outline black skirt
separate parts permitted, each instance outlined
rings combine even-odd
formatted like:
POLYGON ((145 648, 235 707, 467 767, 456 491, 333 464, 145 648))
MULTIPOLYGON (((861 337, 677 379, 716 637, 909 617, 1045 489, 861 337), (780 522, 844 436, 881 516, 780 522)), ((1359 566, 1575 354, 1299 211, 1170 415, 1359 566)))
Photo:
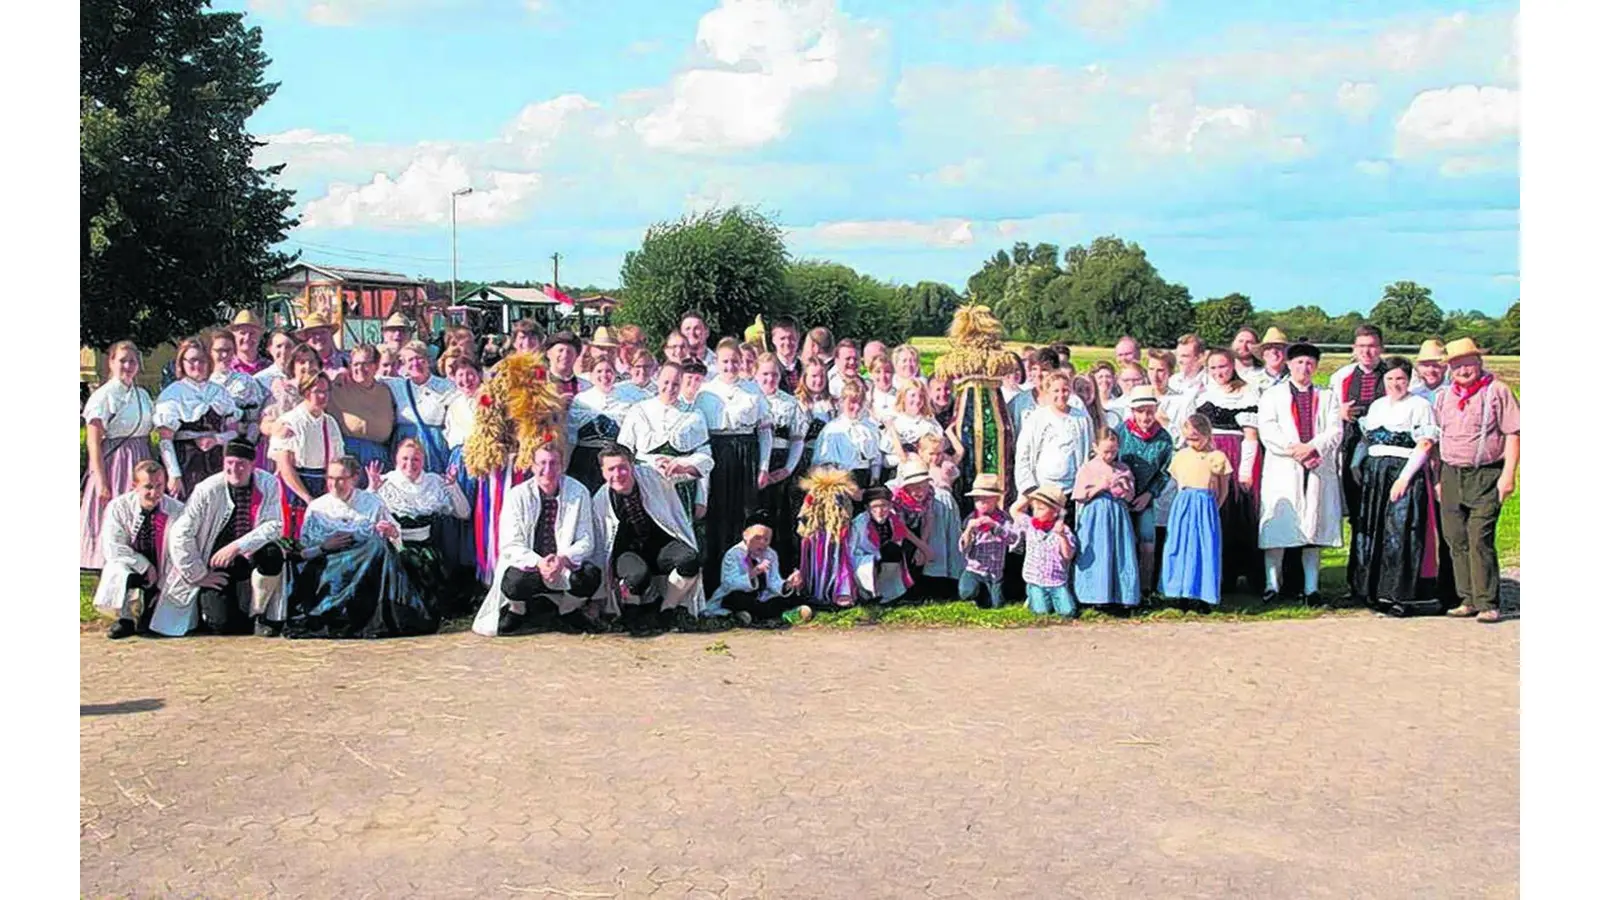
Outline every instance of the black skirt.
POLYGON ((713 434, 710 439, 710 449, 714 464, 710 477, 707 516, 705 522, 705 542, 701 549, 706 592, 709 596, 719 586, 722 558, 728 548, 742 540, 746 517, 756 508, 758 491, 757 480, 760 469, 758 436, 751 434, 713 434))
POLYGON ((1352 521, 1351 546, 1347 571, 1352 598, 1372 608, 1387 601, 1421 612, 1439 611, 1441 596, 1439 580, 1443 554, 1432 497, 1432 480, 1423 473, 1414 478, 1399 503, 1391 502, 1388 495, 1408 460, 1402 456, 1368 456, 1360 463, 1358 503, 1352 521))
POLYGON ((430 634, 437 632, 440 620, 430 599, 412 578, 399 551, 380 537, 371 537, 347 549, 313 559, 297 575, 289 601, 289 618, 282 633, 289 638, 355 638, 366 639, 430 634))
POLYGON ((599 488, 603 482, 598 456, 599 447, 577 446, 573 448, 567 468, 566 475, 580 482, 591 494, 599 488))
MULTIPOLYGON (((800 476, 792 473, 782 481, 760 490, 757 496, 757 508, 766 512, 773 530, 772 546, 779 558, 780 566, 784 573, 792 572, 798 565, 799 553, 799 543, 796 527, 797 516, 793 488, 800 476)), ((788 449, 774 449, 769 459, 769 472, 775 472, 782 468, 788 457, 788 449)))

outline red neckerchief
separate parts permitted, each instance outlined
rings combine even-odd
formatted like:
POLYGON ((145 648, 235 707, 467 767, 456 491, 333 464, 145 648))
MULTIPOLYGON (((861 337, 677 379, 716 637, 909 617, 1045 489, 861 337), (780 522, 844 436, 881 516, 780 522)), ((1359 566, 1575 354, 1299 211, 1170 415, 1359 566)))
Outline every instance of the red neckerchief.
POLYGON ((1463 411, 1474 396, 1489 385, 1492 381, 1494 376, 1490 373, 1486 372, 1481 375, 1479 379, 1465 388, 1458 382, 1452 382, 1452 391, 1457 400, 1458 410, 1463 411))
POLYGON ((1137 436, 1142 440, 1147 442, 1153 439, 1164 430, 1157 421, 1152 420, 1152 426, 1148 432, 1142 429, 1133 418, 1129 418, 1125 423, 1129 431, 1133 434, 1137 436))
POLYGON ((1041 531, 1049 531, 1053 530, 1059 519, 1052 519, 1047 522, 1036 517, 1032 517, 1031 522, 1034 528, 1041 531))
POLYGON ((922 513, 926 511, 925 504, 918 501, 903 488, 897 488, 893 495, 893 501, 902 511, 912 513, 922 513))

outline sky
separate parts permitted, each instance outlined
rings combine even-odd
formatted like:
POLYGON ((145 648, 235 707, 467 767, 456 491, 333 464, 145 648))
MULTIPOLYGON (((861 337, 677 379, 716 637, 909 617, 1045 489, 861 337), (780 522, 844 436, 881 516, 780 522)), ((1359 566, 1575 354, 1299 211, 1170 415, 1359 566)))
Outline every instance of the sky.
POLYGON ((561 253, 560 283, 617 286, 621 261, 653 224, 735 203, 756 206, 782 223, 794 258, 835 260, 889 282, 943 281, 959 289, 993 252, 1021 241, 1072 246, 1109 233, 1141 244, 1166 279, 1187 285, 1197 300, 1241 291, 1261 310, 1316 303, 1333 314, 1370 308, 1394 280, 1422 282, 1443 308, 1501 313, 1519 297, 1519 101, 1517 4, 1348 0, 352 0, 219 0, 262 28, 277 93, 251 120, 260 164, 286 163, 280 184, 295 189, 299 224, 284 247, 312 260, 448 279, 451 271, 451 191, 473 188, 456 202, 461 280, 549 280, 552 254, 561 253))

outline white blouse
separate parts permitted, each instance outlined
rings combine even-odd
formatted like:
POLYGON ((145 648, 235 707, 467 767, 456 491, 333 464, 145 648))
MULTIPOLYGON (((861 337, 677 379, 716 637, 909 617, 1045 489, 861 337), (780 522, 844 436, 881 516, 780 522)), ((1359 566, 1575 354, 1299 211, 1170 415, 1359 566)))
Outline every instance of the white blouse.
POLYGON ((842 416, 828 423, 818 437, 814 463, 818 465, 832 465, 848 470, 875 468, 881 465, 880 453, 881 431, 876 423, 864 417, 853 421, 842 416))
POLYGON ((271 390, 263 386, 256 378, 236 370, 231 370, 214 372, 210 380, 214 383, 221 385, 242 412, 248 410, 257 411, 271 399, 271 390))
POLYGON ((447 446, 452 449, 463 445, 474 430, 478 405, 477 396, 464 394, 458 390, 447 405, 444 433, 447 446))
POLYGON ((359 542, 374 537, 377 523, 386 521, 398 528, 398 523, 393 518, 383 501, 375 493, 358 489, 353 492, 348 503, 331 492, 314 499, 308 506, 299 541, 308 559, 320 555, 320 544, 334 535, 344 533, 350 534, 359 542))
POLYGON ((942 435, 943 431, 933 419, 921 418, 898 412, 884 427, 880 445, 886 464, 897 466, 901 463, 905 446, 914 447, 926 434, 942 435))
POLYGON ((1234 412, 1233 418, 1237 427, 1230 428, 1213 417, 1214 433, 1240 435, 1243 428, 1257 428, 1260 401, 1260 392, 1247 384, 1235 393, 1223 393, 1212 380, 1194 396, 1191 412, 1202 412, 1207 403, 1218 410, 1234 412))
POLYGON ((1038 407, 1028 418, 1017 439, 1014 482, 1019 493, 1024 493, 1042 484, 1056 484, 1069 489, 1076 478, 1078 469, 1092 457, 1094 428, 1087 414, 1069 409, 1068 414, 1061 414, 1052 407, 1038 407))
POLYGON ((345 455, 345 447, 341 429, 336 419, 326 413, 314 418, 305 406, 300 406, 278 417, 276 431, 269 444, 269 452, 293 451, 297 468, 318 470, 325 469, 328 463, 345 455))
MULTIPOLYGON (((1410 434, 1415 441, 1439 441, 1440 430, 1433 407, 1426 399, 1415 394, 1407 394, 1401 401, 1393 401, 1386 394, 1373 401, 1366 414, 1358 419, 1362 432, 1369 432, 1380 427, 1391 432, 1410 434)), ((1411 451, 1406 448, 1374 445, 1369 448, 1369 454, 1377 456, 1409 456, 1411 451)))
POLYGON ((694 411, 667 405, 657 397, 640 403, 630 410, 623 421, 619 441, 634 450, 636 454, 647 454, 664 444, 680 453, 687 453, 708 444, 709 437, 704 418, 694 411))
POLYGON ((161 392, 155 405, 153 424, 158 428, 166 428, 179 431, 184 423, 196 421, 208 413, 213 411, 221 415, 225 421, 238 421, 241 412, 232 398, 222 386, 209 381, 197 383, 184 379, 173 383, 161 392))
POLYGON ((694 406, 705 419, 708 430, 712 432, 738 432, 747 433, 760 428, 772 428, 772 414, 764 396, 742 389, 738 383, 727 384, 719 380, 708 380, 702 386, 694 402, 694 406))
POLYGON ((138 385, 124 385, 120 380, 112 379, 91 394, 83 409, 82 418, 85 423, 98 420, 103 424, 106 440, 148 435, 154 427, 154 406, 147 391, 138 385))
POLYGON ((895 390, 881 391, 874 386, 871 390, 870 410, 872 418, 882 425, 889 423, 896 415, 895 407, 898 400, 898 394, 895 390))
POLYGON ((568 411, 568 439, 573 446, 577 446, 579 431, 602 415, 612 420, 619 428, 629 412, 634 406, 648 398, 646 393, 632 384, 617 382, 609 394, 603 392, 597 387, 592 387, 574 396, 568 411))
POLYGON ((462 519, 470 518, 471 507, 457 484, 436 473, 423 472, 420 479, 414 482, 397 470, 385 474, 376 494, 392 514, 412 518, 447 515, 462 519))
POLYGON ((457 391, 453 383, 439 376, 432 376, 421 386, 406 378, 384 378, 380 379, 394 395, 396 410, 396 422, 415 426, 422 425, 433 427, 443 426, 446 420, 450 400, 457 391))

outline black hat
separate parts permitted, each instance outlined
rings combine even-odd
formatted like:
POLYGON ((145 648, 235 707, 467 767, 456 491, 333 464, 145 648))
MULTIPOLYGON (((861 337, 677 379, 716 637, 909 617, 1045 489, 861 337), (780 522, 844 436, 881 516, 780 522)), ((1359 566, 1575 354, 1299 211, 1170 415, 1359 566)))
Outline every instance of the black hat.
POLYGON ((1309 356, 1320 361, 1321 351, 1313 344, 1302 339, 1289 345, 1286 352, 1286 359, 1291 360, 1305 356, 1309 356))
POLYGON ((744 518, 744 529, 748 529, 754 526, 759 526, 771 528, 771 517, 768 511, 764 509, 758 509, 753 511, 744 518))
POLYGON ((866 489, 863 495, 863 502, 869 504, 878 500, 891 501, 893 495, 889 488, 882 486, 873 486, 866 489))
POLYGON ((569 330, 562 330, 550 335, 545 342, 547 348, 559 344, 566 344, 572 347, 576 351, 581 351, 581 343, 575 334, 569 330))
POLYGON ((254 444, 247 440, 240 438, 236 438, 226 443, 224 458, 246 459, 254 461, 256 457, 256 448, 254 444))
POLYGON ((680 368, 686 374, 694 374, 703 376, 707 374, 707 368, 702 360, 694 359, 690 359, 681 364, 680 368))

